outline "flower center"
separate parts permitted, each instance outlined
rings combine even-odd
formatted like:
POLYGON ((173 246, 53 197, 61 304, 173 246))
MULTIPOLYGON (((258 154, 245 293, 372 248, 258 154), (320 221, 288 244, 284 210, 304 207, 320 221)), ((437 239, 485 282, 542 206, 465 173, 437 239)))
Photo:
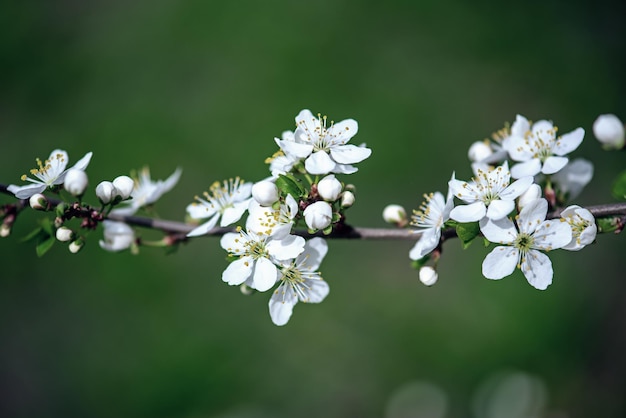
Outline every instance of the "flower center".
MULTIPOLYGON (((38 158, 36 158, 37 168, 31 169, 29 172, 47 185, 47 186, 51 186, 51 185, 59 174, 53 170, 53 162, 55 166, 57 166, 65 162, 63 154, 59 153, 51 157, 52 158, 43 162, 38 158)), ((22 175, 20 180, 24 181, 28 180, 27 175, 22 175)))
POLYGON ((520 233, 517 237, 514 242, 514 246, 519 249, 522 254, 524 254, 529 251, 532 247, 534 243, 534 239, 531 235, 524 233, 520 233))

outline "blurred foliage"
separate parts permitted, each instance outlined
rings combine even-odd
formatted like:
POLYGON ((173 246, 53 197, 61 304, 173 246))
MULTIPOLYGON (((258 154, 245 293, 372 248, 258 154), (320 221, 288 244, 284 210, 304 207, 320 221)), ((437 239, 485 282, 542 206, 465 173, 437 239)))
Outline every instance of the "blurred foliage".
MULTIPOLYGON (((444 189, 453 169, 461 179, 470 175, 466 152, 471 142, 488 136, 520 113, 531 119, 550 118, 566 133, 582 125, 588 135, 576 153, 595 162, 596 178, 576 201, 581 205, 611 202, 611 181, 624 166, 623 153, 605 153, 592 137, 591 124, 597 115, 610 112, 626 118, 624 4, 613 1, 444 2, 324 0, 313 3, 294 1, 58 1, 4 2, 0 7, 0 181, 10 184, 54 148, 66 148, 73 162, 89 150, 95 153, 88 171, 92 185, 148 164, 155 178, 165 178, 179 165, 184 171, 179 186, 162 198, 157 210, 163 218, 183 220, 185 205, 214 181, 236 176, 255 181, 269 174, 263 160, 277 149, 272 139, 294 126, 294 116, 305 107, 338 120, 353 117, 360 125, 354 143, 366 142, 374 151, 356 174, 341 179, 356 184, 357 202, 348 212, 348 222, 361 226, 382 226, 381 209, 390 202, 417 209, 423 193, 444 189)), ((604 235, 581 253, 554 252, 555 283, 544 293, 531 288, 520 273, 494 283, 479 274, 485 250, 477 245, 461 251, 459 242, 446 243, 439 268, 440 282, 431 289, 420 285, 407 257, 411 242, 332 242, 322 270, 332 292, 320 306, 299 304, 287 327, 272 326, 267 309, 268 294, 245 297, 219 279, 227 262, 216 238, 198 239, 182 247, 174 256, 147 247, 138 256, 105 253, 98 246, 96 233, 77 256, 58 244, 42 259, 18 239, 28 233, 34 218, 27 214, 19 219, 12 236, 0 241, 3 265, 0 283, 0 415, 6 417, 382 417, 393 394, 410 381, 429 382, 445 392, 449 417, 471 416, 472 399, 483 382, 501 369, 518 369, 541 379, 547 390, 547 415, 569 417, 626 416, 623 394, 626 372, 624 281, 618 262, 625 249, 623 236, 604 235)))

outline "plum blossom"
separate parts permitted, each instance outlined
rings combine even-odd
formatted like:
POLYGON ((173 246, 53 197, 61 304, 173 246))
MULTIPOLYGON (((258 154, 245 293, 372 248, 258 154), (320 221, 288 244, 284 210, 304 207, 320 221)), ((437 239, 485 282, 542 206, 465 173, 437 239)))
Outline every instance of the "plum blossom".
POLYGON ((489 279, 497 280, 512 274, 516 267, 520 269, 530 284, 540 290, 544 290, 552 283, 553 271, 550 259, 542 251, 546 252, 566 246, 572 240, 572 232, 568 223, 557 220, 545 220, 548 208, 547 200, 541 198, 527 204, 520 212, 516 219, 517 229, 511 219, 507 218, 496 220, 484 218, 479 223, 481 231, 485 238, 491 242, 502 244, 496 247, 487 255, 482 264, 482 274, 489 279))
POLYGON ((574 199, 580 194, 585 186, 593 179, 594 167, 592 163, 582 158, 578 158, 568 162, 568 164, 551 178, 553 183, 558 189, 560 193, 564 195, 568 200, 574 199))
POLYGON ((439 191, 428 195, 424 195, 425 201, 420 205, 420 210, 413 213, 411 225, 416 226, 421 234, 420 238, 409 252, 410 259, 415 260, 421 259, 434 250, 439 244, 441 237, 441 231, 444 223, 450 219, 450 213, 453 207, 453 197, 449 189, 446 200, 439 191))
POLYGON ((523 133, 519 131, 513 132, 503 145, 507 151, 511 159, 518 162, 511 169, 512 178, 519 178, 527 176, 534 176, 540 173, 549 175, 560 171, 567 163, 569 159, 565 156, 575 150, 582 142, 585 132, 583 128, 578 128, 557 138, 557 128, 550 121, 540 120, 527 129, 523 133))
POLYGON ((597 228, 594 217, 589 210, 576 205, 571 205, 561 212, 561 220, 567 223, 571 227, 572 233, 572 238, 570 242, 562 248, 566 250, 577 251, 594 242, 597 232, 597 228))
POLYGON ((260 235, 267 235, 279 239, 286 237, 291 231, 292 226, 295 224, 295 218, 298 213, 298 203, 289 193, 282 204, 277 208, 263 206, 255 200, 250 201, 248 209, 249 215, 246 222, 246 229, 260 235))
POLYGON ((450 213, 450 218, 459 222, 475 222, 485 217, 496 220, 506 217, 515 207, 515 199, 527 190, 533 182, 533 176, 523 177, 509 185, 511 175, 506 160, 502 165, 488 172, 483 171, 479 169, 475 178, 469 182, 453 179, 449 180, 449 187, 453 195, 469 204, 456 206, 450 213))
POLYGON ((204 192, 205 199, 196 196, 196 201, 187 206, 186 210, 191 218, 197 219, 210 218, 207 222, 195 228, 186 235, 190 237, 202 235, 214 228, 220 219, 220 226, 224 227, 239 221, 247 209, 251 200, 251 193, 253 185, 251 182, 244 182, 238 177, 221 183, 215 182, 210 187, 210 192, 204 192))
POLYGON ((30 172, 35 178, 31 178, 26 175, 21 176, 21 180, 31 182, 32 184, 23 186, 9 185, 6 189, 13 193, 18 199, 28 199, 33 195, 37 193, 42 193, 46 188, 58 185, 63 184, 68 171, 74 169, 84 171, 87 167, 92 156, 92 152, 88 152, 73 166, 67 170, 66 169, 69 159, 66 151, 59 149, 55 149, 51 153, 48 159, 43 162, 38 158, 36 160, 38 167, 30 170, 30 172))
POLYGON ((322 238, 316 237, 306 242, 303 252, 294 260, 281 263, 279 274, 280 284, 274 292, 269 302, 269 310, 272 321, 279 326, 285 325, 291 317, 294 307, 299 300, 305 303, 320 303, 329 294, 329 286, 322 278, 318 270, 320 265, 328 250, 327 242, 322 238))
POLYGON ((323 230, 332 224, 333 211, 331 205, 324 201, 318 201, 311 204, 304 209, 303 213, 307 227, 312 231, 319 230, 323 230))
POLYGON ((297 128, 294 134, 293 141, 284 139, 280 140, 276 139, 276 143, 289 158, 300 160, 304 159, 305 168, 308 173, 319 175, 334 173, 350 174, 359 170, 351 164, 360 163, 371 155, 371 149, 346 143, 358 132, 358 124, 354 119, 349 119, 336 123, 331 122, 329 127, 325 116, 314 117, 310 110, 304 109, 296 117, 297 128))
POLYGON ((262 292, 270 289, 277 281, 279 272, 276 264, 280 262, 295 258, 304 251, 305 239, 299 236, 289 235, 282 239, 277 239, 271 236, 259 234, 249 231, 244 231, 240 226, 237 233, 226 233, 220 240, 221 247, 227 251, 230 256, 237 257, 235 261, 231 262, 222 275, 222 280, 231 285, 238 285, 245 284, 252 288, 262 292))

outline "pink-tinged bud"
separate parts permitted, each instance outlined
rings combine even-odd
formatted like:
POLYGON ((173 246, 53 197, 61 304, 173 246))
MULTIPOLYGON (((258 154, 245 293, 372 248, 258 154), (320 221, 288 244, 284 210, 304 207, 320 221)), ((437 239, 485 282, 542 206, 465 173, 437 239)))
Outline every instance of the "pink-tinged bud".
POLYGON ((83 195, 88 184, 88 178, 86 173, 82 170, 71 168, 66 173, 63 185, 68 192, 74 196, 81 196, 83 195))
POLYGON ((46 198, 43 194, 39 193, 36 193, 29 198, 29 204, 32 209, 39 210, 47 210, 48 206, 48 202, 46 198))
POLYGON ((320 197, 327 201, 333 202, 338 199, 342 191, 342 184, 337 180, 333 174, 331 174, 326 176, 318 182, 317 187, 317 191, 320 197))
POLYGON ((327 202, 323 201, 318 201, 308 206, 304 211, 305 222, 310 230, 322 230, 326 228, 331 224, 332 220, 332 208, 327 202))
POLYGON ((119 176, 114 179, 112 183, 116 190, 116 195, 120 197, 122 201, 130 197, 135 185, 134 180, 127 176, 119 176))
POLYGON ((279 200, 279 195, 277 186, 272 182, 267 180, 263 180, 254 184, 252 187, 252 197, 262 206, 270 206, 274 203, 279 200))
POLYGON ((102 181, 97 185, 96 190, 96 195, 102 204, 108 204, 116 197, 117 193, 115 186, 111 182, 107 181, 102 181))

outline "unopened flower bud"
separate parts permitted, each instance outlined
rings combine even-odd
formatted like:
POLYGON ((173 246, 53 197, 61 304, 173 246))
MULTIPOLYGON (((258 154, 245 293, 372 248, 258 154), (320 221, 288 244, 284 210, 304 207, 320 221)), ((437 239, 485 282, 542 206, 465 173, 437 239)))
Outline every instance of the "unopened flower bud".
POLYGON ((81 196, 83 195, 88 184, 88 178, 86 173, 82 170, 71 168, 66 173, 63 185, 65 189, 70 193, 75 196, 81 196))
POLYGON ((483 160, 493 154, 493 151, 489 145, 484 141, 475 141, 470 147, 468 151, 468 158, 473 162, 479 162, 483 160))
POLYGON ((129 198, 134 188, 134 180, 127 176, 118 176, 113 180, 112 184, 116 190, 116 196, 120 196, 121 200, 125 200, 129 198))
POLYGON ((407 221, 407 217, 406 210, 402 206, 395 204, 390 204, 385 207, 383 211, 383 219, 388 223, 394 224, 400 227, 406 226, 407 221))
POLYGON ((43 194, 39 193, 36 193, 29 198, 29 203, 31 208, 37 210, 46 210, 48 206, 48 202, 46 198, 43 194))
POLYGON ((62 242, 70 241, 73 237, 74 234, 72 230, 66 227, 62 226, 56 230, 56 239, 62 242))
POLYGON ((541 187, 537 184, 533 183, 523 194, 519 196, 518 201, 518 209, 520 210, 530 202, 542 197, 542 191, 541 187))
POLYGON ((84 246, 84 242, 82 239, 78 239, 69 244, 69 251, 74 254, 79 252, 84 246))
POLYGON ((115 186, 111 182, 107 181, 102 181, 97 185, 96 190, 96 195, 102 204, 108 204, 116 197, 117 193, 115 186))
POLYGON ((617 116, 610 114, 603 114, 596 119, 593 125, 593 131, 598 141, 602 143, 605 148, 610 149, 620 149, 624 147, 625 139, 625 130, 624 125, 617 116))
POLYGON ((323 201, 318 201, 308 206, 304 211, 305 222, 310 230, 322 230, 326 228, 331 224, 332 218, 332 208, 327 202, 323 201))
POLYGON ((132 252, 132 247, 135 241, 135 237, 133 229, 127 223, 106 220, 103 222, 104 228, 104 240, 99 241, 100 247, 108 251, 115 252, 124 250, 130 247, 132 252))
POLYGON ((428 286, 432 286, 437 282, 438 278, 438 274, 436 270, 431 266, 422 266, 419 271, 419 279, 424 285, 428 286))
POLYGON ((342 193, 341 200, 341 206, 342 208, 346 208, 350 207, 354 204, 355 200, 355 196, 353 192, 347 190, 342 193))
POLYGON ((267 180, 263 180, 254 184, 252 187, 252 195, 255 200, 262 206, 270 206, 274 203, 279 199, 279 195, 277 186, 272 182, 267 180))
POLYGON ((342 191, 342 184, 337 180, 333 174, 329 174, 319 181, 317 185, 317 191, 320 197, 327 201, 333 202, 337 200, 342 191))

